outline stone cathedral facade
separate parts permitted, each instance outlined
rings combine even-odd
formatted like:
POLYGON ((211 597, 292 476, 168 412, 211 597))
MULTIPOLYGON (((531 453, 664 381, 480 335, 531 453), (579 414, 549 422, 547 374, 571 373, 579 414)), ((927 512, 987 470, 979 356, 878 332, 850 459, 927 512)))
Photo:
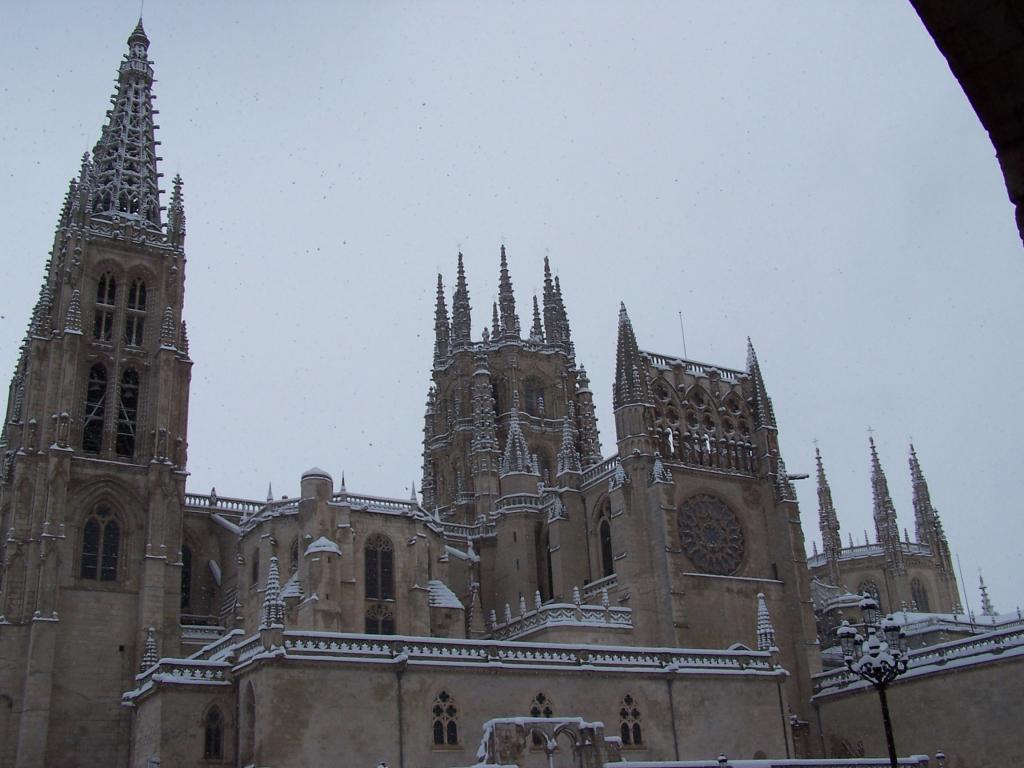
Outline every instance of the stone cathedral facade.
MULTIPOLYGON (((104 766, 326 765, 455 766, 473 764, 488 720, 521 718, 502 725, 522 737, 511 753, 520 765, 547 765, 552 722, 574 744, 588 743, 606 759, 795 756, 817 752, 810 676, 820 668, 811 583, 797 501, 778 446, 778 423, 756 353, 748 342, 746 366, 738 370, 640 350, 626 308, 620 306, 614 383, 615 451, 603 456, 587 372, 577 360, 561 288, 545 261, 543 298, 524 309, 517 305, 506 252, 499 251, 499 291, 489 327, 474 328, 462 254, 450 299, 438 276, 433 366, 424 422, 422 500, 356 493, 316 467, 303 474, 293 499, 228 498, 186 492, 188 397, 192 363, 184 319, 185 219, 181 178, 175 177, 166 209, 161 206, 147 37, 140 22, 129 38, 107 124, 65 197, 44 280, 12 381, 0 441, 0 522, 3 531, 0 606, 0 766, 104 766)), ((907 550, 883 513, 879 535, 886 565, 874 581, 894 601, 911 599, 918 560, 949 570, 944 537, 907 550)), ((822 499, 825 582, 838 586, 858 567, 833 535, 831 499, 822 499)), ((942 531, 922 501, 919 537, 942 531)), ((937 604, 947 600, 949 594, 928 581, 937 604)))

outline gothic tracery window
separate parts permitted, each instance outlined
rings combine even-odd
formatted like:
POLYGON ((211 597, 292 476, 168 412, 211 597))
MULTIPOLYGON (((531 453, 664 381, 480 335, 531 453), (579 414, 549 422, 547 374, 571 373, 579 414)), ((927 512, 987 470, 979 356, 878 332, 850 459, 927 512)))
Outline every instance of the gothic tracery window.
POLYGON ((223 718, 218 706, 213 706, 207 713, 205 719, 204 752, 204 759, 223 759, 223 718))
POLYGON ((678 526, 680 541, 683 551, 700 571, 718 575, 731 575, 739 569, 745 553, 744 533, 736 514, 719 498, 706 494, 698 494, 684 501, 679 510, 678 526))
POLYGON ((929 600, 926 589, 920 579, 914 578, 911 583, 911 594, 915 609, 920 612, 925 613, 930 612, 929 600))
POLYGON ((433 723, 432 727, 433 737, 434 746, 449 746, 458 745, 458 709, 452 696, 446 691, 441 691, 433 703, 432 712, 433 723))
POLYGON ((374 534, 367 538, 364 548, 364 584, 366 605, 365 632, 373 634, 395 634, 394 599, 394 548, 391 540, 381 534, 374 534))
POLYGON ((626 694, 621 702, 619 714, 620 718, 620 734, 623 745, 639 746, 643 744, 643 736, 641 724, 641 714, 634 699, 631 694, 626 694))
MULTIPOLYGON (((530 716, 534 718, 554 718, 553 703, 543 692, 539 692, 534 698, 531 704, 530 711, 530 716)), ((532 738, 533 745, 538 747, 543 745, 543 740, 540 734, 534 732, 532 738)))
POLYGON ((87 519, 83 527, 80 572, 80 578, 103 581, 113 581, 117 580, 119 552, 121 535, 119 523, 107 506, 99 505, 87 519))
POLYGON ((87 453, 99 453, 102 446, 102 436, 104 423, 107 382, 107 373, 105 367, 100 364, 94 364, 89 372, 86 394, 82 448, 87 453))
POLYGON ((142 346, 146 305, 146 284, 140 279, 134 279, 129 288, 126 307, 125 324, 125 343, 130 346, 142 346))
POLYGON ((108 272, 101 276, 98 283, 94 314, 94 324, 93 335, 95 340, 110 342, 112 337, 116 295, 116 280, 112 273, 108 272))
POLYGON ((139 397, 139 375, 134 369, 129 368, 122 373, 117 421, 116 452, 118 456, 127 457, 132 457, 134 453, 137 424, 139 397))

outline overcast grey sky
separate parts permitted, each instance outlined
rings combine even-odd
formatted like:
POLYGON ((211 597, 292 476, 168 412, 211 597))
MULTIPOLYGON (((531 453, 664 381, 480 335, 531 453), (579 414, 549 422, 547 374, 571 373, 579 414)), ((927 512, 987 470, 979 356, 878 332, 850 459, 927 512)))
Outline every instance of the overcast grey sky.
MULTIPOLYGON (((188 223, 186 312, 194 367, 190 425, 190 489, 261 498, 271 480, 276 494, 296 494, 301 471, 318 464, 361 492, 405 497, 420 475, 423 405, 429 382, 435 274, 441 270, 450 293, 457 249, 465 251, 477 334, 496 293, 499 243, 506 242, 521 316, 539 287, 545 251, 560 275, 579 356, 593 380, 605 456, 615 450, 610 398, 618 301, 627 302, 642 349, 682 355, 677 311, 684 313, 690 358, 741 368, 748 334, 754 339, 775 406, 790 472, 813 472, 813 438, 820 440, 845 538, 872 528, 867 429, 872 425, 902 525, 913 529, 906 445, 912 435, 952 546, 962 559, 971 604, 978 606, 977 573, 982 566, 997 609, 1010 611, 1022 600, 1020 554, 1024 532, 1017 486, 1022 416, 1021 249, 992 145, 908 2, 640 3, 218 3, 149 1, 144 16, 156 70, 163 173, 184 176, 188 223)), ((98 137, 119 60, 138 13, 138 0, 5 2, 0 37, 0 232, 0 370, 10 373, 35 299, 66 184, 98 137)), ((814 480, 798 483, 807 544, 818 538, 814 480)))

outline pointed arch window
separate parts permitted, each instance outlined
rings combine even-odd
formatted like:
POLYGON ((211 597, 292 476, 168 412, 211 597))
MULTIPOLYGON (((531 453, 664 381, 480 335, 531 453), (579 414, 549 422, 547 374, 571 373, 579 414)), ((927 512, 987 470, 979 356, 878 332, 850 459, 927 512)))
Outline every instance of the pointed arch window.
POLYGON ((131 346, 142 347, 147 298, 146 300, 146 283, 140 279, 134 279, 129 288, 126 307, 125 326, 125 344, 131 346))
POLYGON ((452 696, 446 691, 441 691, 433 703, 432 712, 433 723, 432 727, 433 735, 433 745, 438 746, 454 746, 459 744, 458 731, 458 709, 452 696))
POLYGON ((289 571, 292 575, 297 572, 299 565, 299 541, 296 537, 292 542, 290 548, 290 556, 289 571))
POLYGON ((205 716, 204 759, 223 759, 223 717, 218 706, 212 706, 205 716))
POLYGON ((393 545, 388 538, 380 534, 374 534, 367 539, 364 549, 365 571, 365 595, 368 600, 394 600, 393 545))
MULTIPOLYGON (((530 716, 534 718, 550 718, 554 717, 553 703, 547 695, 540 691, 534 698, 531 704, 530 711, 530 716)), ((534 731, 532 738, 533 745, 537 747, 543 746, 544 742, 542 736, 534 731)))
POLYGON ((911 590, 912 600, 914 604, 914 608, 919 612, 926 613, 930 613, 930 606, 927 591, 920 579, 914 578, 911 583, 911 590))
POLYGON ((129 368, 124 371, 121 381, 118 413, 116 443, 116 452, 118 456, 131 458, 134 454, 138 412, 139 396, 139 374, 133 369, 129 368))
POLYGON ((94 316, 94 330, 93 335, 96 340, 109 342, 112 338, 112 334, 116 295, 116 280, 112 273, 108 272, 100 276, 97 288, 94 316))
POLYGON ((608 515, 604 513, 599 524, 599 532, 601 559, 602 577, 607 577, 614 574, 614 559, 612 547, 611 527, 608 515))
POLYGON ((622 700, 619 713, 620 719, 620 737, 623 745, 640 746, 644 744, 641 722, 641 714, 632 695, 627 693, 622 700))
POLYGON ((117 580, 120 541, 121 537, 120 525, 109 508, 101 504, 87 518, 83 527, 80 572, 80 578, 101 581, 113 581, 117 580))
POLYGON ((82 445, 83 451, 90 453, 100 453, 102 446, 102 438, 104 422, 107 384, 107 373, 105 367, 100 364, 95 364, 90 370, 87 384, 82 445))
POLYGON ((181 589, 180 606, 181 610, 187 610, 191 604, 192 561, 192 549, 187 545, 182 546, 181 560, 182 564, 181 577, 181 589))

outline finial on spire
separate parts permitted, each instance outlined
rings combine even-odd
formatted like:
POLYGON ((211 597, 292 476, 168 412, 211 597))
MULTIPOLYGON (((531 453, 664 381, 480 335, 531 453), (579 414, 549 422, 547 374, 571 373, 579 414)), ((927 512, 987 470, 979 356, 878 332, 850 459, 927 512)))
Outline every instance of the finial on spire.
POLYGON ((266 499, 268 503, 273 501, 274 499, 272 488, 272 483, 268 482, 267 499, 266 499))
POLYGON ((993 617, 998 615, 990 598, 988 593, 988 589, 984 582, 980 568, 979 570, 979 587, 981 595, 982 615, 986 616, 993 617))

